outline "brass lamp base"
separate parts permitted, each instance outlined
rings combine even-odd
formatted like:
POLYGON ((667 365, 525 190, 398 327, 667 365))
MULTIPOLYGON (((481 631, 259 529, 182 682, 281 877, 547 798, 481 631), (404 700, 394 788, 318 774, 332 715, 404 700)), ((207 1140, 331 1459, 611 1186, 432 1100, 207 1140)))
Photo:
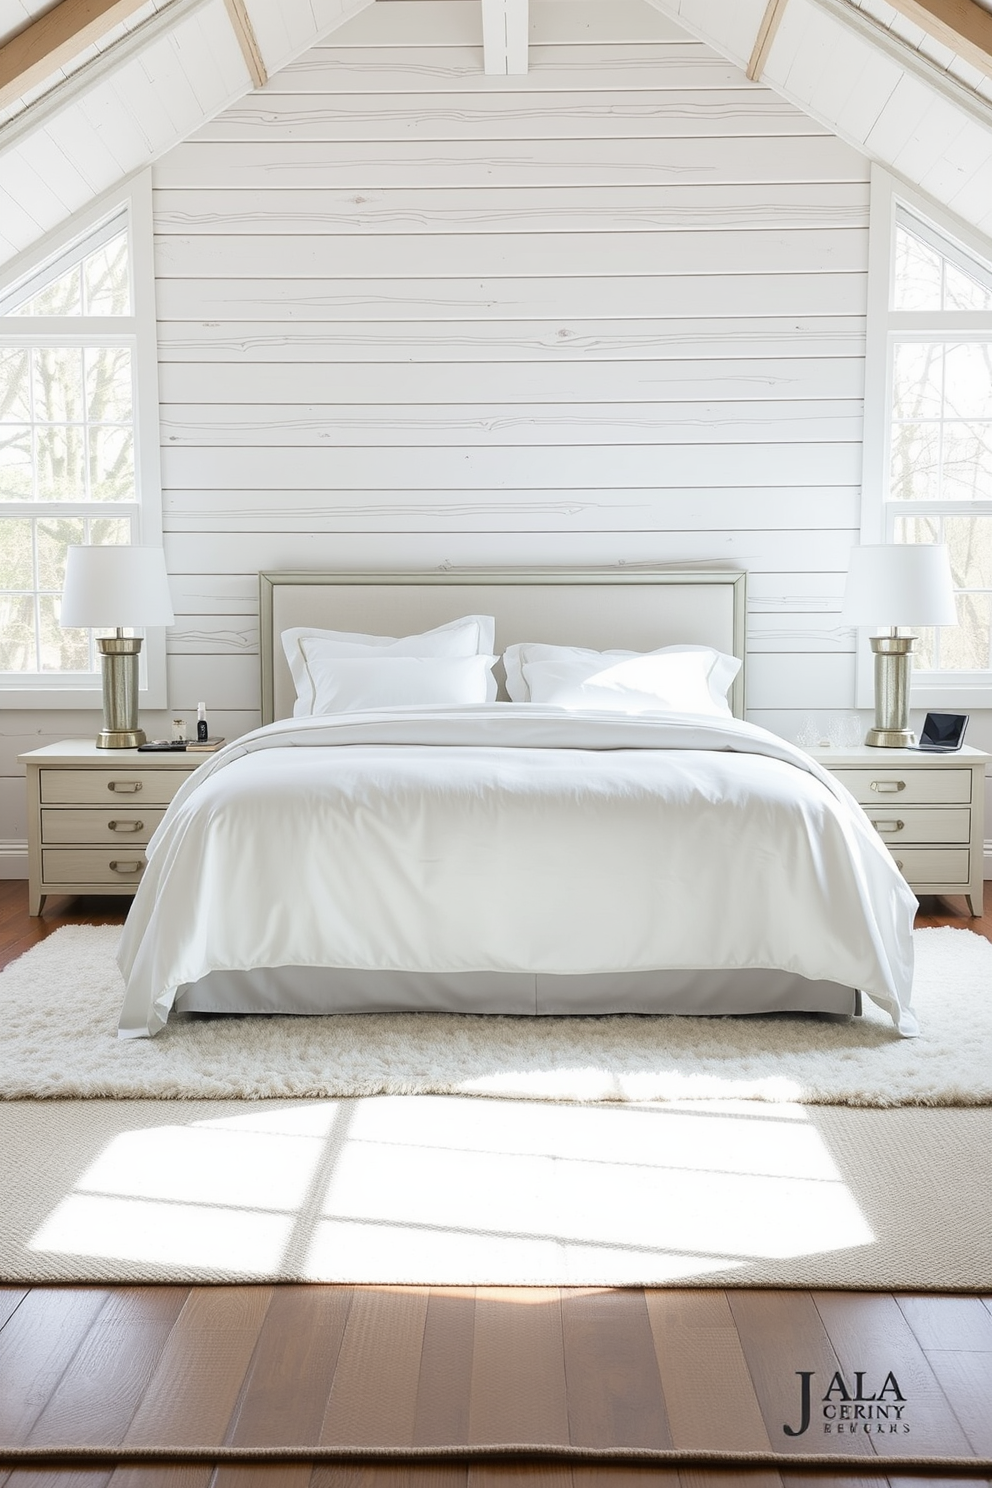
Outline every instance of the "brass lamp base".
POLYGON ((904 748, 914 746, 917 738, 909 726, 909 701, 912 652, 916 637, 893 634, 871 637, 870 643, 874 658, 875 722, 864 739, 867 746, 884 748, 904 748))
POLYGON ((96 747, 112 749, 134 748, 146 741, 146 734, 138 726, 137 710, 138 702, 138 658, 142 643, 141 637, 124 637, 119 630, 116 636, 99 638, 97 644, 102 656, 103 708, 103 727, 96 739, 96 747))

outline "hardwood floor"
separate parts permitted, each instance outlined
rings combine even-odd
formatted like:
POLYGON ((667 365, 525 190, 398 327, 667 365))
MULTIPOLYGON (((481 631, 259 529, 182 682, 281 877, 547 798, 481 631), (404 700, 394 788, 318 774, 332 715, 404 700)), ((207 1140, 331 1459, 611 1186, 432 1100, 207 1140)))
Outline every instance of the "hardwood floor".
MULTIPOLYGON (((8 1287, 0 1286, 0 1488, 460 1488, 803 1488, 992 1482, 992 1299, 986 1297, 711 1289, 643 1290, 286 1286, 178 1287, 8 1287), (436 1458, 426 1461, 224 1461, 210 1454, 257 1447, 330 1451, 343 1444, 415 1451, 500 1442, 789 1454, 836 1452, 837 1466, 697 1463, 677 1466, 436 1458), (823 1382, 840 1370, 831 1404, 862 1370, 865 1397, 880 1390, 886 1370, 898 1381, 908 1432, 825 1434, 822 1401, 814 1394, 809 1431, 793 1437, 783 1428, 801 1425, 799 1372, 804 1369, 823 1382), (961 1467, 885 1466, 893 1453, 957 1459, 961 1467), (111 1447, 135 1454, 128 1462, 70 1455, 111 1447), (169 1461, 141 1460, 156 1445, 170 1448, 169 1461), (14 1458, 13 1448, 39 1452, 34 1460, 14 1458)), ((40 919, 28 919, 25 884, 0 883, 0 966, 65 923, 121 923, 127 900, 51 900, 40 919)), ((937 900, 921 904, 919 925, 953 924, 992 938, 992 893, 981 919, 969 920, 937 900)))

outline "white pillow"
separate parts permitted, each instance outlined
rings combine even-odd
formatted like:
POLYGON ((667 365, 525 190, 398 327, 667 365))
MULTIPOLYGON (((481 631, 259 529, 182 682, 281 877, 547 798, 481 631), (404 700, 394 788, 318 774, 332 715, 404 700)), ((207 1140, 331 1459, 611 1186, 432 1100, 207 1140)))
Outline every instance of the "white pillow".
POLYGON ((398 638, 304 627, 293 628, 282 632, 281 639, 297 694, 293 716, 308 716, 313 710, 314 689, 303 648, 303 641, 316 639, 323 643, 325 657, 360 658, 384 657, 388 655, 412 657, 466 657, 493 653, 495 622, 492 616, 470 615, 444 624, 422 634, 398 638))
POLYGON ((648 653, 621 651, 599 652, 577 648, 526 643, 510 647, 503 655, 510 699, 578 709, 606 709, 619 712, 670 711, 732 716, 726 695, 740 669, 741 661, 707 646, 670 646, 648 653))
MULTIPOLYGON (((324 655, 308 655, 308 664, 314 685, 313 716, 356 710, 436 704, 469 704, 490 701, 495 697, 496 685, 491 669, 497 659, 494 655, 436 658, 389 656, 374 659, 333 657, 324 655)), ((304 641, 303 646, 308 653, 322 643, 304 641)))

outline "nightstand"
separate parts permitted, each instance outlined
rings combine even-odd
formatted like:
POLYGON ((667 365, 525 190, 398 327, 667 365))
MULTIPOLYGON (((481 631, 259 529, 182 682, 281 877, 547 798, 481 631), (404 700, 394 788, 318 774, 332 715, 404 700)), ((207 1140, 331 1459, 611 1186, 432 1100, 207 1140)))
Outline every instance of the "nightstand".
POLYGON ((852 748, 810 748, 805 751, 838 778, 858 801, 889 848, 908 883, 917 894, 963 894, 973 916, 983 913, 984 807, 985 766, 992 756, 969 746, 948 754, 930 753, 907 749, 882 749, 863 745, 852 748))
POLYGON ((133 749, 100 750, 92 740, 65 740, 18 756, 27 770, 29 854, 29 915, 39 916, 48 894, 134 894, 145 864, 144 847, 184 779, 205 760, 204 754, 168 753, 140 753, 133 749))

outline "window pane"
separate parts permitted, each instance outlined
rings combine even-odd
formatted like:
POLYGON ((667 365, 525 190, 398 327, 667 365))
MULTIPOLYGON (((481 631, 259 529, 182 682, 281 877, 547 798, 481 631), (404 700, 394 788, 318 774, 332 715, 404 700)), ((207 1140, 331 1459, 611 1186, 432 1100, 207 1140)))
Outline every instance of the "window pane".
POLYGON ((81 279, 80 267, 76 266, 44 288, 21 306, 9 313, 14 316, 37 316, 80 315, 82 308, 81 279))
POLYGON ((45 591, 57 591, 60 595, 63 586, 66 560, 66 550, 69 545, 81 545, 85 542, 84 518, 59 518, 40 518, 37 523, 38 572, 38 589, 45 591))
POLYGON ((115 518, 88 518, 88 542, 94 545, 128 545, 131 541, 131 519, 127 517, 115 518))
POLYGON ((34 416, 37 421, 64 422, 80 422, 85 416, 83 389, 83 361, 81 348, 39 348, 34 351, 34 391, 35 403, 34 416))
POLYGON ((992 423, 968 423, 955 421, 944 425, 941 495, 946 500, 977 500, 992 499, 992 423))
POLYGON ((31 418, 29 375, 30 357, 27 349, 0 349, 0 421, 23 423, 29 422, 31 418))
POLYGON ((944 382, 945 417, 989 419, 992 415, 992 343, 966 343, 946 346, 944 382))
POLYGON ((936 423, 908 423, 894 424, 892 433, 891 494, 895 500, 936 500, 940 494, 940 424, 936 423))
POLYGON ((990 641, 992 637, 992 594, 960 594, 957 598, 959 624, 955 627, 942 628, 940 634, 940 670, 984 670, 991 666, 990 641))
POLYGON ((899 226, 896 232, 896 243, 894 289, 894 309, 898 311, 939 310, 941 306, 941 255, 899 226))
POLYGON ((130 351, 126 348, 93 348, 85 350, 85 364, 87 416, 90 421, 126 423, 132 420, 132 372, 130 351))
POLYGON ((980 311, 992 309, 992 290, 958 269, 953 263, 945 262, 944 309, 952 311, 980 311))
POLYGON ((66 671, 87 672, 91 671, 89 631, 82 629, 64 629, 59 625, 58 614, 61 603, 61 594, 41 594, 39 598, 39 616, 41 664, 42 671, 66 671))
POLYGON ((90 453, 90 495, 93 500, 134 500, 133 434, 130 427, 99 425, 89 429, 90 453))
POLYGON ((0 595, 0 671, 24 673, 36 671, 37 667, 35 636, 34 595, 0 595))
POLYGON ((946 517, 943 521, 943 541, 948 545, 953 581, 956 589, 992 589, 992 517, 946 517))
POLYGON ((85 313, 91 315, 127 315, 130 309, 127 239, 127 232, 123 232, 103 247, 87 257, 83 264, 83 274, 85 299, 84 306, 85 313))
POLYGON ((84 460, 84 430, 78 426, 40 425, 36 427, 35 454, 38 500, 78 501, 86 499, 84 460))
POLYGON ((893 418, 904 420, 939 417, 943 407, 942 376, 944 349, 941 343, 900 343, 895 347, 893 390, 893 418))
POLYGON ((33 525, 30 518, 2 518, 0 522, 0 590, 33 590, 35 586, 33 554, 32 549, 33 525))
POLYGON ((33 468, 31 432, 30 428, 8 425, 0 429, 0 501, 23 500, 33 500, 33 468))

